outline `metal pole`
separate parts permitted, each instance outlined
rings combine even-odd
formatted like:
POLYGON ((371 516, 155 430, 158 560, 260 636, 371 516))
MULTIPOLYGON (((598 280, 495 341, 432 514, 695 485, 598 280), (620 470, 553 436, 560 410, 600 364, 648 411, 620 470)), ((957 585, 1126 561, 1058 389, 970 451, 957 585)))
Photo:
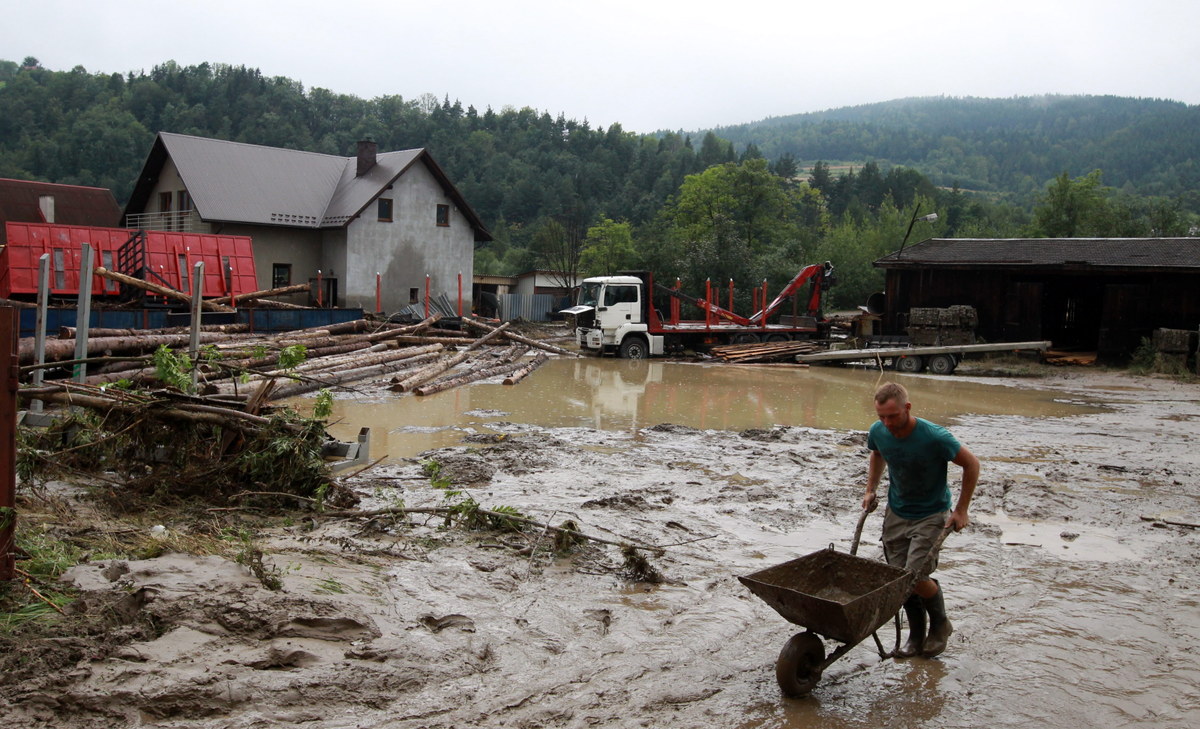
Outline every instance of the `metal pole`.
POLYGON ((317 308, 323 308, 323 297, 322 274, 321 269, 317 269, 317 308))
POLYGON ((376 313, 382 313, 381 298, 381 274, 377 271, 376 278, 376 307, 375 309, 376 313))
MULTIPOLYGON (((94 251, 91 245, 87 243, 82 243, 82 258, 79 279, 79 291, 77 305, 75 360, 82 360, 87 358, 88 345, 88 333, 90 325, 91 301, 93 280, 94 256, 94 251)), ((74 369, 74 378, 76 382, 83 383, 86 377, 87 364, 81 361, 74 369)))
MULTIPOLYGON (((38 291, 38 298, 35 327, 35 364, 42 366, 45 362, 45 348, 49 292, 49 276, 50 254, 46 253, 39 256, 38 291)), ((33 387, 40 387, 44 377, 44 370, 40 368, 34 370, 32 381, 33 387)), ((43 402, 39 399, 31 402, 30 411, 37 413, 43 412, 43 402)))
POLYGON ((732 312, 734 308, 734 279, 730 277, 729 283, 728 310, 732 312))
POLYGON ((424 314, 424 318, 429 318, 430 298, 430 275, 426 275, 425 291, 424 314))
POLYGON ((16 423, 19 364, 18 347, 19 322, 17 308, 3 307, 0 311, 0 371, 5 381, 0 391, 0 580, 11 580, 14 575, 14 543, 16 515, 15 505, 16 483, 16 423))
POLYGON ((191 378, 194 389, 198 383, 198 356, 201 321, 202 286, 204 271, 204 261, 199 261, 193 265, 193 278, 191 324, 189 353, 192 363, 192 373, 191 378))
POLYGON ((462 316, 462 275, 460 271, 458 274, 458 292, 457 313, 460 320, 462 316))
POLYGON ((706 279, 705 316, 705 325, 706 329, 711 327, 711 315, 712 293, 711 278, 706 279))

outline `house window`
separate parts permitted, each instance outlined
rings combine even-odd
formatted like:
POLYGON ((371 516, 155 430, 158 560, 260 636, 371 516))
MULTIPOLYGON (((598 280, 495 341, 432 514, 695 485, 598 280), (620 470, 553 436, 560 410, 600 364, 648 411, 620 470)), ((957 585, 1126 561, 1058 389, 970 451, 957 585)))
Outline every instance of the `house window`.
POLYGON ((389 198, 378 198, 378 222, 393 222, 393 200, 389 198))
POLYGON ((443 204, 438 204, 436 207, 436 224, 439 226, 449 226, 450 222, 450 209, 449 205, 443 204))
POLYGON ((276 263, 272 265, 272 288, 281 288, 291 285, 291 280, 292 264, 286 264, 276 263))
POLYGON ((419 289, 414 287, 410 288, 410 292, 409 303, 414 304, 418 303, 419 299, 419 289))
POLYGON ((184 212, 192 210, 192 202, 189 194, 187 190, 180 190, 176 192, 177 207, 179 211, 184 212))

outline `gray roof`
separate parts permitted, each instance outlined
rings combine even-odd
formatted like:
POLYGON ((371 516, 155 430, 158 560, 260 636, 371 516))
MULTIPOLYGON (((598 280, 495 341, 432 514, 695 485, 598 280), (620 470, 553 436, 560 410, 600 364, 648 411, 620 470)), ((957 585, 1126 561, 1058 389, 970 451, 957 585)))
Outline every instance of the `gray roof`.
POLYGON ((414 163, 421 160, 476 230, 476 240, 491 240, 481 221, 424 148, 377 154, 376 164, 361 177, 356 176, 357 157, 346 157, 160 132, 126 209, 126 213, 144 212, 149 200, 149 195, 167 158, 173 161, 201 219, 211 222, 230 222, 308 228, 344 227, 414 163))
POLYGON ((877 260, 874 265, 884 268, 925 267, 1086 267, 1177 269, 1184 268, 1200 268, 1200 238, 1090 238, 1018 239, 958 239, 932 238, 907 247, 877 260))

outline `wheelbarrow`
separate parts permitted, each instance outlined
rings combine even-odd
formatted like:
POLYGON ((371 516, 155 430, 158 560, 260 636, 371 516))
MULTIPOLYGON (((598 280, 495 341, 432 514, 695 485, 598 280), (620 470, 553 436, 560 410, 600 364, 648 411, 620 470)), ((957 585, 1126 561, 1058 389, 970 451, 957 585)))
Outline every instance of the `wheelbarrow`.
MULTIPOLYGON (((916 580, 915 573, 885 563, 856 556, 859 539, 868 511, 864 510, 859 519, 849 555, 838 552, 832 546, 737 579, 788 621, 807 629, 794 635, 784 644, 776 663, 776 679, 783 693, 790 697, 804 697, 813 690, 827 667, 870 635, 874 637, 881 658, 891 657, 899 646, 899 611, 911 593, 916 580), (891 653, 885 651, 875 631, 894 617, 896 621, 896 646, 891 653), (823 638, 841 643, 827 654, 823 638)), ((936 542, 939 547, 949 531, 947 527, 936 542)))

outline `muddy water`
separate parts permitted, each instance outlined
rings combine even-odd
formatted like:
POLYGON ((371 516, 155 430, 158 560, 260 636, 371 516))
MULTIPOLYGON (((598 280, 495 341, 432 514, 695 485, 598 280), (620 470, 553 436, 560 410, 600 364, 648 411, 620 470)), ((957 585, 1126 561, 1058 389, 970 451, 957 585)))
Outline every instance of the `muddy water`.
MULTIPOLYGON (((339 395, 334 406, 332 434, 351 441, 363 426, 372 428, 372 457, 406 458, 428 449, 458 445, 467 434, 496 432, 500 424, 517 423, 548 427, 585 427, 610 431, 631 431, 665 422, 701 429, 738 431, 782 425, 840 429, 864 429, 874 420, 870 395, 881 379, 879 371, 822 367, 804 368, 759 367, 589 358, 552 360, 519 385, 476 384, 425 397, 386 394, 373 397, 339 395)), ((904 383, 921 415, 937 422, 951 424, 970 414, 1057 417, 1098 411, 1094 405, 1057 391, 991 385, 954 377, 909 376, 888 372, 887 377, 904 383)), ((306 400, 298 399, 295 406, 304 409, 306 400)))

